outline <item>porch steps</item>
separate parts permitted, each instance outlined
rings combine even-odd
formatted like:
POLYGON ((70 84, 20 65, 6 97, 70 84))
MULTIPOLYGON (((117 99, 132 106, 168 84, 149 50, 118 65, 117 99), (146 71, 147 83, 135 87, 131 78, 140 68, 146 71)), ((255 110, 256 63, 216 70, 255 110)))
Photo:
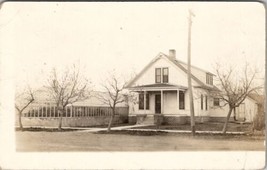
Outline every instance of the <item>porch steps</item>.
POLYGON ((147 115, 143 117, 139 117, 141 118, 137 119, 137 123, 135 124, 149 125, 154 124, 154 116, 152 115, 147 115))

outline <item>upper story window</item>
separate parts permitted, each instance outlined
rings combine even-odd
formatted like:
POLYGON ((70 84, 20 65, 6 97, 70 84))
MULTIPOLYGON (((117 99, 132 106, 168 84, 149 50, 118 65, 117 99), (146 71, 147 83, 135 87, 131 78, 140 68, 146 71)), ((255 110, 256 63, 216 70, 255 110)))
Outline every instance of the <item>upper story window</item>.
POLYGON ((157 83, 161 83, 161 68, 156 68, 155 71, 155 82, 157 83))
POLYGON ((169 72, 168 68, 156 68, 155 71, 155 82, 158 83, 168 83, 169 81, 169 72))
POLYGON ((168 83, 168 79, 169 75, 168 77, 169 72, 168 68, 163 68, 163 83, 168 83))
POLYGON ((213 85, 213 75, 212 75, 208 73, 206 73, 206 84, 213 85))

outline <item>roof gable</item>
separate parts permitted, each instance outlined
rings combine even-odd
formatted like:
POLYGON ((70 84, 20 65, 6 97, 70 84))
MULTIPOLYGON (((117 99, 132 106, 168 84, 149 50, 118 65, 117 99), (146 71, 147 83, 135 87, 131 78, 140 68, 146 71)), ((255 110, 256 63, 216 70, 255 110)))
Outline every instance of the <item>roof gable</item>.
POLYGON ((142 69, 140 73, 135 76, 132 80, 130 80, 126 86, 126 87, 130 87, 144 72, 154 63, 161 58, 162 54, 163 56, 164 54, 160 52, 159 54, 148 63, 148 65, 147 65, 142 69))
MULTIPOLYGON (((130 80, 126 87, 128 88, 132 86, 149 68, 158 60, 162 58, 169 62, 177 68, 181 70, 185 73, 187 74, 187 68, 185 68, 182 64, 186 65, 185 64, 187 63, 184 63, 178 60, 172 58, 163 53, 160 52, 156 57, 151 60, 151 62, 147 63, 149 64, 145 66, 144 69, 142 69, 140 73, 135 76, 132 80, 130 80)), ((208 86, 199 79, 194 75, 193 75, 191 71, 191 76, 194 81, 201 87, 210 87, 208 86)), ((201 71, 201 72, 213 74, 209 72, 207 72, 194 66, 191 67, 193 67, 201 71)))

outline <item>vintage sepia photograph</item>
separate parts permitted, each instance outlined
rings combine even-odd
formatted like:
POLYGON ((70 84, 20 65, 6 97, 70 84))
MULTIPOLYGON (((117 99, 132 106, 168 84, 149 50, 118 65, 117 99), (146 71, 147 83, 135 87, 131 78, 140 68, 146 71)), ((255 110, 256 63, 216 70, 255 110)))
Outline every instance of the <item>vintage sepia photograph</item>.
POLYGON ((0 114, 1 144, 0 168, 19 169, 134 169, 259 169, 265 166, 265 40, 265 5, 258 2, 6 2, 1 4, 0 17, 0 45, 1 91, 0 114))

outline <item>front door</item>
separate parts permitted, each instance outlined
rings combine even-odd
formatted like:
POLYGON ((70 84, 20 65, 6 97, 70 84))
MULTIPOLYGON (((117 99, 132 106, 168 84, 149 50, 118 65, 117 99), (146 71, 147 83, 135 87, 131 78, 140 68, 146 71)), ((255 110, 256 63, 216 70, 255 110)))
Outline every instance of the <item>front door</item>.
POLYGON ((155 97, 155 113, 161 113, 161 95, 160 94, 156 94, 155 97))

